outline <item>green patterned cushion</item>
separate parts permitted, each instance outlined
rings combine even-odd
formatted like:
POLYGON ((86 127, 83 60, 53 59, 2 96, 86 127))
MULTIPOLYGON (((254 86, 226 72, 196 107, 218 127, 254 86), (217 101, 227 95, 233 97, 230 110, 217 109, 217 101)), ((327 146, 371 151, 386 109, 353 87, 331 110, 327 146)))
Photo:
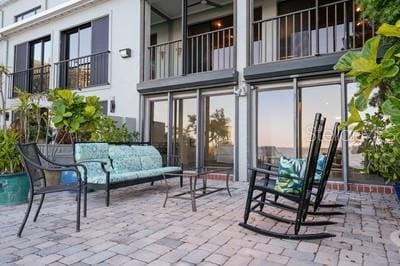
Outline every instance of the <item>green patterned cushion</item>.
POLYGON ((142 170, 141 164, 140 157, 138 157, 131 147, 126 145, 110 145, 109 149, 109 153, 110 157, 112 160, 112 165, 116 173, 120 173, 133 172, 142 170))
POLYGON ((316 172, 314 177, 314 181, 315 183, 319 183, 321 181, 322 175, 324 169, 325 163, 326 165, 327 156, 323 154, 320 154, 318 160, 316 168, 316 172))
POLYGON ((108 153, 109 149, 109 145, 106 143, 76 143, 75 146, 75 160, 78 161, 98 159, 105 159, 109 158, 108 153))
POLYGON ((161 168, 162 166, 162 158, 160 154, 156 148, 152 146, 148 145, 144 146, 132 145, 131 147, 135 153, 140 159, 141 163, 141 169, 144 170, 148 170, 152 169, 161 168))
POLYGON ((303 181, 294 178, 304 178, 304 173, 306 165, 306 159, 292 159, 281 157, 278 170, 278 175, 275 186, 275 190, 285 193, 298 194, 302 191, 303 181))
MULTIPOLYGON (((104 184, 105 182, 106 174, 102 169, 101 164, 97 162, 79 162, 82 164, 86 166, 87 170, 88 183, 96 183, 103 182, 98 180, 104 180, 104 184)), ((111 164, 109 159, 95 159, 101 161, 102 161, 106 163, 106 167, 105 168, 112 173, 114 172, 112 168, 111 169, 111 164)), ((82 167, 78 167, 78 168, 83 178, 84 172, 82 167)))

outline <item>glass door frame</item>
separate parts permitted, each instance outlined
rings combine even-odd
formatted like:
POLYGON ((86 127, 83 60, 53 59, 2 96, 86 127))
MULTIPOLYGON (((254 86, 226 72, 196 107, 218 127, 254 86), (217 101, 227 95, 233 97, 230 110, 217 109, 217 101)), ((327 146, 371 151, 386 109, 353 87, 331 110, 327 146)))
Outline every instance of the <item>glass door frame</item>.
MULTIPOLYGON (((340 85, 341 119, 342 122, 346 121, 348 116, 347 103, 347 83, 355 81, 345 79, 344 74, 336 74, 324 77, 318 76, 301 77, 297 76, 291 77, 288 79, 277 81, 271 81, 252 85, 251 100, 252 103, 250 107, 251 117, 251 132, 250 136, 254 140, 248 148, 251 152, 251 166, 257 167, 258 128, 257 122, 258 120, 258 91, 286 89, 290 88, 292 90, 293 102, 295 113, 293 117, 294 133, 294 144, 296 152, 296 156, 300 158, 301 152, 301 134, 302 129, 301 125, 302 113, 302 102, 301 93, 303 88, 330 85, 340 85)), ((348 165, 349 161, 348 154, 348 145, 347 141, 348 137, 348 131, 347 128, 342 131, 342 174, 345 190, 347 190, 348 178, 348 165)))
MULTIPOLYGON (((183 91, 171 92, 153 95, 143 95, 144 99, 143 129, 142 132, 144 141, 147 142, 151 141, 150 125, 151 113, 151 103, 159 101, 168 101, 168 126, 167 149, 168 156, 167 157, 167 162, 169 166, 172 161, 172 157, 175 155, 174 152, 173 132, 174 128, 174 117, 175 99, 196 99, 196 114, 197 118, 196 131, 196 167, 204 167, 204 131, 205 127, 204 114, 204 97, 209 96, 234 95, 233 87, 222 87, 220 88, 200 89, 183 91)), ((237 113, 237 97, 235 96, 233 103, 235 111, 234 120, 235 128, 233 129, 235 133, 234 150, 234 165, 236 168, 237 162, 237 139, 236 128, 238 124, 237 121, 238 114, 237 113)))

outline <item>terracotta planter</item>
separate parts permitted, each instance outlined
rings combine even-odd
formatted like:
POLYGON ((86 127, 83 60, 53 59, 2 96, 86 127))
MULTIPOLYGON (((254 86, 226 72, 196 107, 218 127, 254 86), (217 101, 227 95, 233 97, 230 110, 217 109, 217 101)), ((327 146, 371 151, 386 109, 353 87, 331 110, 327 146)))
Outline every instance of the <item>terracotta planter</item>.
POLYGON ((15 205, 25 203, 28 201, 28 195, 30 188, 29 181, 26 172, 10 174, 0 174, 0 205, 15 205))

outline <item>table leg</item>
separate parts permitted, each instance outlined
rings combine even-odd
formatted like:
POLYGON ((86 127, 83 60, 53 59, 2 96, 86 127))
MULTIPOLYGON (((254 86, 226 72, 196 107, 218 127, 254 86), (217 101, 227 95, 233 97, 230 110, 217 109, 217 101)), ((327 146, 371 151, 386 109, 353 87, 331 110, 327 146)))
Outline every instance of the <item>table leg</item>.
POLYGON ((207 193, 206 192, 207 186, 207 174, 203 174, 202 176, 203 182, 203 194, 207 193))
POLYGON ((163 208, 165 208, 169 194, 169 188, 166 176, 163 174, 163 176, 166 188, 166 194, 165 199, 163 204, 163 208))
POLYGON ((231 195, 229 187, 229 182, 231 170, 230 169, 227 173, 226 178, 226 188, 229 196, 231 197, 231 195))
POLYGON ((190 189, 191 199, 192 207, 192 211, 195 212, 197 211, 196 204, 196 194, 195 196, 196 190, 197 176, 195 176, 194 185, 193 182, 193 177, 191 174, 190 179, 190 189))

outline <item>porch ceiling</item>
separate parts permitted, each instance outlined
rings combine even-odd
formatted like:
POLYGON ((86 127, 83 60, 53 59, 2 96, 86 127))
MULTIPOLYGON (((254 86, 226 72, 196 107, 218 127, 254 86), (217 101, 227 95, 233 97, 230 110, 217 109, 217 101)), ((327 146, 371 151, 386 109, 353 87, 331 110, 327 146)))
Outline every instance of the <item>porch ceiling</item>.
MULTIPOLYGON (((171 19, 176 19, 181 17, 181 6, 182 0, 167 0, 169 1, 161 0, 147 0, 151 6, 159 11, 167 17, 171 19)), ((202 4, 200 2, 202 0, 188 0, 188 5, 191 5, 197 3, 199 4, 189 8, 188 13, 189 15, 203 12, 209 10, 218 8, 207 4, 202 4)), ((164 20, 166 19, 152 11, 151 18, 152 24, 155 24, 166 21, 164 20)), ((224 6, 232 3, 232 0, 209 0, 220 5, 224 6)))

